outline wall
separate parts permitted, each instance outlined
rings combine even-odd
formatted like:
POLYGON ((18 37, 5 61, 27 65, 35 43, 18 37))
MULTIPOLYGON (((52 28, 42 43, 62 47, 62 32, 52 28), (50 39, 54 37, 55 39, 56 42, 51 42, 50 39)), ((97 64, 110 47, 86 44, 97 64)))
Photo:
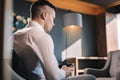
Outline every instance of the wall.
POLYGON ((106 23, 106 28, 107 42, 107 52, 113 51, 116 50, 120 50, 120 30, 119 32, 120 28, 119 30, 120 26, 119 28, 120 24, 120 14, 118 13, 114 14, 110 13, 107 14, 109 22, 106 23))
POLYGON ((117 16, 117 31, 118 43, 118 50, 120 50, 120 13, 118 13, 117 16))
POLYGON ((30 9, 29 8, 31 4, 30 2, 23 0, 13 0, 13 11, 18 14, 25 17, 29 17, 30 13, 29 15, 30 9))
POLYGON ((118 37, 117 30, 117 17, 114 18, 109 22, 106 24, 106 30, 107 44, 107 52, 111 51, 119 49, 118 48, 118 40, 117 35, 118 37))
POLYGON ((96 16, 96 25, 97 23, 96 28, 96 37, 97 45, 96 43, 97 47, 97 56, 100 57, 106 57, 107 55, 107 48, 106 35, 106 26, 105 21, 106 15, 105 17, 105 12, 102 13, 96 16))
POLYGON ((96 24, 97 26, 96 21, 96 16, 87 15, 83 15, 83 26, 82 31, 83 29, 82 34, 82 55, 85 56, 97 56, 97 48, 96 35, 97 37, 96 30, 96 24))
MULTIPOLYGON (((97 54, 97 49, 96 45, 97 47, 96 38, 96 16, 86 15, 87 14, 82 14, 82 18, 83 22, 82 30, 77 32, 67 33, 67 36, 66 33, 62 28, 63 28, 63 15, 68 12, 67 11, 59 9, 57 9, 56 13, 55 26, 51 32, 50 34, 52 37, 54 41, 55 45, 55 56, 56 56, 59 63, 61 63, 62 59, 62 54, 64 54, 67 50, 68 56, 68 57, 77 56, 96 56, 97 54)), ((31 3, 27 3, 22 0, 14 0, 14 12, 15 12, 23 16, 28 17, 29 17, 29 8, 31 3)), ((67 54, 63 55, 65 56, 67 54)))

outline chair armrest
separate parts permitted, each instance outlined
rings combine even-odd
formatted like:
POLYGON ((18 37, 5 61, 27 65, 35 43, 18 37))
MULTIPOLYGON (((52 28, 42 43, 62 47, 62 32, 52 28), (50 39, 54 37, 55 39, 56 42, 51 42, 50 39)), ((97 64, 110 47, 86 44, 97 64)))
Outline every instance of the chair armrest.
POLYGON ((84 70, 84 74, 91 74, 95 76, 96 77, 110 77, 109 72, 107 70, 101 69, 95 69, 91 68, 87 68, 84 70))
POLYGON ((68 77, 68 78, 62 80, 96 80, 96 77, 92 75, 88 74, 82 74, 84 75, 72 76, 68 77))
POLYGON ((116 76, 116 80, 120 80, 120 70, 117 70, 116 76))

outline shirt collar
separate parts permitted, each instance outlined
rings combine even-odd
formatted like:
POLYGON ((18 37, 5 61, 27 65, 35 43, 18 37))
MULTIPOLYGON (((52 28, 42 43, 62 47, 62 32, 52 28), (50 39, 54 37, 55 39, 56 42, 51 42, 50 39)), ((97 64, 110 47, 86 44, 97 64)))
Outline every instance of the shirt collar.
POLYGON ((34 21, 30 21, 28 25, 28 27, 36 27, 45 32, 43 28, 38 22, 34 21))

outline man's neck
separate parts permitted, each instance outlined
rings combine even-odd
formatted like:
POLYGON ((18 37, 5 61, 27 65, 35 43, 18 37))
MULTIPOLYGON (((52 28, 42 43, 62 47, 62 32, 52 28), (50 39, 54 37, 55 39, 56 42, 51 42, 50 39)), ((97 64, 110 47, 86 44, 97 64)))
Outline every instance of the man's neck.
POLYGON ((42 26, 44 30, 44 21, 40 19, 39 20, 37 19, 33 19, 33 21, 34 21, 41 25, 41 28, 42 26))

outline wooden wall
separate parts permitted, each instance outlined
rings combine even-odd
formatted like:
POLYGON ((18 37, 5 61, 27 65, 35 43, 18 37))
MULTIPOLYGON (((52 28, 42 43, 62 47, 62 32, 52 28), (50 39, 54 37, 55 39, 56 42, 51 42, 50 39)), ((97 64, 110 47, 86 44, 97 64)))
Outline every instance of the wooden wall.
POLYGON ((97 54, 100 58, 101 57, 107 56, 107 48, 106 35, 106 28, 105 24, 106 26, 105 19, 105 13, 103 13, 101 14, 97 16, 96 15, 96 19, 97 23, 96 21, 97 25, 96 28, 97 26, 97 31, 96 29, 97 33, 97 38, 96 36, 97 40, 97 54))

